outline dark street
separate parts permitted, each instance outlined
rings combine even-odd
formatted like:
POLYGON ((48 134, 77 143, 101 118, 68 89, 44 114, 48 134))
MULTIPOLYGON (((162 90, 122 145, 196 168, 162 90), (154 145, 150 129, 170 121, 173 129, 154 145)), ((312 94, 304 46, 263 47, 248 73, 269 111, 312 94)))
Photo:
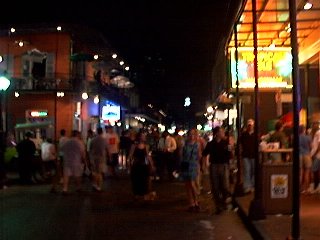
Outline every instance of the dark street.
POLYGON ((243 240, 252 239, 235 211, 231 210, 225 212, 220 215, 212 215, 212 204, 206 183, 201 196, 201 213, 191 213, 186 211, 188 206, 185 195, 183 183, 178 181, 170 182, 155 183, 154 187, 158 195, 157 200, 148 202, 132 199, 129 177, 125 175, 117 179, 105 179, 105 191, 101 193, 92 192, 87 177, 84 181, 84 190, 81 194, 71 191, 69 196, 49 193, 50 186, 46 184, 41 185, 25 186, 12 185, 7 189, 1 191, 1 239, 6 240, 25 239, 23 240, 48 239, 159 239, 236 239, 243 240))

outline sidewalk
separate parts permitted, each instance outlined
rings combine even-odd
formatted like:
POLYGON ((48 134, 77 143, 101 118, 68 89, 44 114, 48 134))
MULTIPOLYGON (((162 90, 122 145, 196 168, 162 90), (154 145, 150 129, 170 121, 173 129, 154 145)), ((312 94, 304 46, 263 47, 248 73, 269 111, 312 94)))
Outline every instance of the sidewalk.
MULTIPOLYGON (((291 235, 291 223, 292 219, 290 215, 283 215, 279 214, 275 215, 267 215, 265 219, 257 221, 251 221, 248 216, 248 214, 250 203, 254 196, 253 194, 251 194, 241 197, 236 197, 235 200, 236 205, 239 207, 239 215, 241 216, 248 227, 253 233, 256 236, 255 239, 276 240, 282 240, 287 239, 287 237, 291 235)), ((300 220, 301 224, 300 227, 301 239, 308 240, 320 240, 320 194, 313 194, 311 195, 301 195, 300 220)))

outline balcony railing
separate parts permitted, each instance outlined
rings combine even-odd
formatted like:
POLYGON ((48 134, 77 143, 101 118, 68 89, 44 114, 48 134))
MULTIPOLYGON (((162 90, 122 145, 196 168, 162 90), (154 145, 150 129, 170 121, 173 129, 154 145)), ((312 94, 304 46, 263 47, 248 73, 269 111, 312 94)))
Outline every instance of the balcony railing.
POLYGON ((85 91, 91 94, 98 94, 106 98, 112 99, 120 104, 129 105, 129 97, 125 94, 127 90, 118 88, 112 85, 103 85, 89 77, 77 75, 60 74, 56 74, 55 73, 56 77, 40 77, 36 78, 31 76, 27 77, 23 76, 17 76, 11 77, 11 86, 14 91, 32 91, 36 92, 43 91, 62 91, 81 92, 85 91))

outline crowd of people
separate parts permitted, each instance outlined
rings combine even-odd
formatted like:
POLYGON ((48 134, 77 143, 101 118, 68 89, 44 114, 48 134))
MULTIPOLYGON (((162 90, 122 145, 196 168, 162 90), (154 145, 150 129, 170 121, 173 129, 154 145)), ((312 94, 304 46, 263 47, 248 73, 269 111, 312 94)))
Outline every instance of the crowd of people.
MULTIPOLYGON (((35 167, 34 160, 37 149, 30 132, 25 133, 25 138, 15 145, 18 155, 18 168, 21 184, 33 184, 37 171, 41 170, 41 176, 51 180, 50 192, 68 195, 72 178, 77 192, 82 192, 82 181, 84 175, 89 176, 93 192, 101 192, 105 190, 104 183, 107 178, 117 178, 121 170, 130 175, 132 193, 135 199, 154 200, 157 196, 153 182, 180 181, 184 183, 188 206, 187 210, 191 212, 199 212, 201 208, 199 198, 203 185, 203 175, 208 174, 216 214, 220 214, 225 209, 233 194, 230 181, 232 172, 230 164, 236 160, 235 152, 236 146, 239 146, 240 159, 242 168, 243 192, 247 195, 255 190, 255 152, 254 147, 256 142, 254 119, 248 119, 238 138, 238 144, 233 136, 221 126, 217 126, 207 135, 201 135, 197 129, 190 129, 185 135, 178 131, 171 135, 167 130, 161 133, 156 130, 141 130, 137 132, 131 129, 123 130, 120 135, 112 126, 100 127, 94 130, 89 130, 85 140, 79 131, 74 130, 68 135, 66 130, 61 130, 58 142, 54 144, 51 139, 44 139, 39 151, 42 163, 40 167, 35 167)), ((320 137, 319 122, 314 122, 308 131, 305 126, 300 125, 300 177, 301 193, 320 193, 320 137)), ((259 145, 262 150, 265 143, 277 143, 279 148, 291 148, 290 136, 284 133, 283 125, 280 121, 275 124, 275 130, 261 137, 259 145)), ((269 157, 278 162, 279 156, 275 154, 269 157)))

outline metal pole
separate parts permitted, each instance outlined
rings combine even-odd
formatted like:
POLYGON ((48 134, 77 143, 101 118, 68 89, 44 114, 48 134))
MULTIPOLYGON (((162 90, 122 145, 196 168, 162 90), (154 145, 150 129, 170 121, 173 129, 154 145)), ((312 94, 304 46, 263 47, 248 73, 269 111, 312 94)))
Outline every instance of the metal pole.
POLYGON ((258 220, 265 219, 265 215, 264 210, 262 203, 262 181, 261 166, 259 152, 259 141, 260 143, 259 134, 259 122, 260 118, 259 109, 260 105, 259 100, 258 69, 258 51, 257 28, 257 17, 256 0, 252 0, 253 29, 254 51, 254 68, 255 86, 254 90, 255 110, 255 125, 254 125, 255 143, 255 194, 254 198, 251 203, 249 209, 249 218, 253 220, 258 220))
POLYGON ((306 126, 308 129, 309 123, 309 91, 309 75, 310 65, 308 64, 307 63, 304 69, 304 91, 305 89, 304 93, 305 99, 301 99, 307 104, 305 105, 306 109, 306 126))
POLYGON ((291 35, 290 33, 291 41, 292 63, 292 71, 293 93, 293 113, 294 117, 293 136, 293 165, 292 174, 293 184, 292 188, 293 192, 292 201, 292 214, 293 212, 291 231, 292 239, 296 240, 300 239, 300 210, 299 173, 299 116, 301 105, 301 94, 300 87, 299 68, 298 53, 297 30, 297 19, 296 0, 289 0, 290 19, 291 35))
POLYGON ((234 31, 235 51, 236 71, 236 106, 237 116, 236 120, 237 136, 237 140, 236 147, 235 152, 236 150, 237 168, 237 180, 234 192, 236 196, 242 196, 243 194, 243 183, 241 179, 242 174, 240 150, 240 129, 241 125, 240 108, 239 103, 240 105, 239 98, 239 81, 238 60, 239 56, 238 47, 238 35, 237 26, 237 22, 234 26, 234 31))

